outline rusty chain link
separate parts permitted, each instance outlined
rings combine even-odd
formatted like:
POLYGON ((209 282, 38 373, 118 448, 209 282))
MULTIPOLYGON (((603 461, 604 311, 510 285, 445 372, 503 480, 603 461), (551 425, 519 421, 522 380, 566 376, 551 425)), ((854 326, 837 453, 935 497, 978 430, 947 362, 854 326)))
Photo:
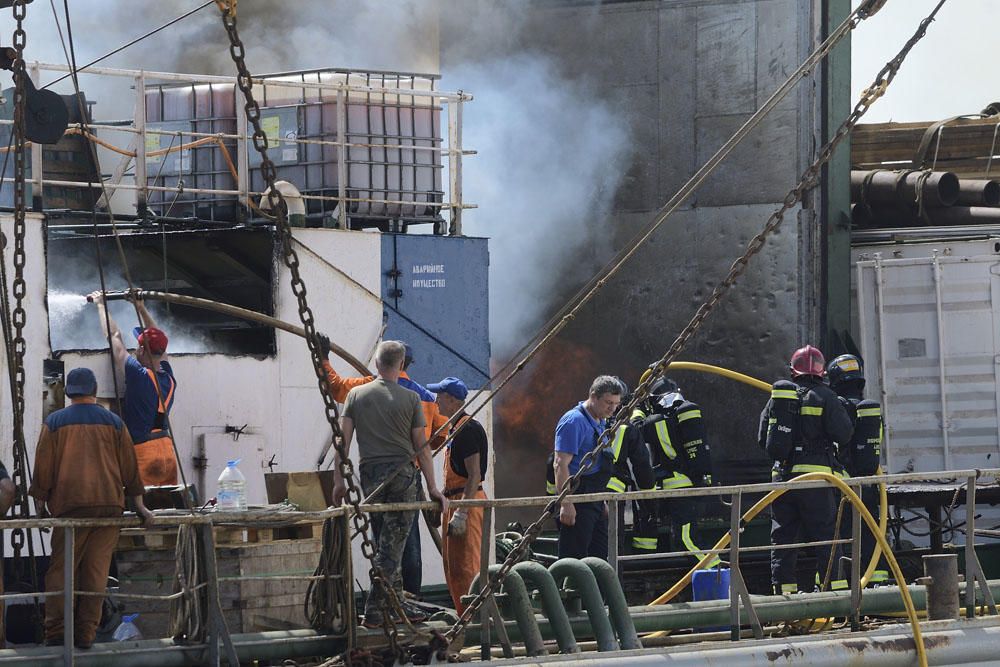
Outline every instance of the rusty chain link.
MULTIPOLYGON (((402 656, 403 652, 399 645, 399 633, 391 612, 403 612, 394 590, 374 561, 376 548, 369 536, 370 520, 361 509, 362 494, 354 478, 354 465, 348 456, 339 422, 339 412, 328 383, 322 363, 325 357, 321 349, 313 313, 307 301, 307 289, 300 272, 300 262, 294 246, 284 198, 275 185, 277 178, 276 167, 268 155, 268 139, 262 128, 260 108, 252 93, 253 80, 245 62, 245 49, 238 33, 236 17, 228 3, 220 6, 222 21, 230 42, 229 50, 237 70, 237 85, 245 98, 244 111, 253 130, 252 143, 261 158, 260 171, 265 182, 269 208, 274 214, 284 262, 291 274, 291 289, 297 300, 299 317, 306 333, 305 337, 325 408, 325 415, 333 434, 333 442, 340 460, 340 472, 347 486, 347 500, 351 507, 351 517, 356 533, 362 537, 361 549, 370 566, 371 587, 380 586, 383 592, 381 611, 383 618, 383 628, 395 656, 402 656)), ((401 620, 407 620, 404 612, 401 620)))
MULTIPOLYGON (((27 490, 30 476, 24 432, 25 386, 24 360, 26 351, 24 332, 26 317, 24 302, 26 291, 24 272, 26 261, 25 239, 26 235, 26 141, 25 136, 26 102, 25 83, 27 75, 23 54, 26 43, 26 34, 23 24, 26 14, 26 0, 15 0, 12 6, 16 26, 13 37, 13 44, 16 54, 12 67, 14 76, 14 122, 12 130, 14 139, 14 240, 13 251, 14 279, 10 288, 16 302, 9 318, 14 330, 7 329, 7 353, 11 376, 13 417, 13 468, 11 475, 16 491, 12 509, 14 517, 29 518, 30 512, 27 490)), ((16 528, 11 530, 11 541, 14 558, 15 576, 23 578, 22 551, 27 545, 29 568, 33 585, 37 579, 33 543, 28 539, 25 529, 16 528)), ((10 306, 5 292, 5 308, 10 306)), ((3 286, 6 292, 6 278, 3 286)))
POLYGON ((634 408, 648 398, 649 387, 661 377, 745 270, 750 260, 761 251, 767 239, 780 225, 786 213, 798 204, 806 192, 818 184, 822 167, 828 163, 837 147, 891 83, 909 52, 926 35, 926 30, 946 0, 940 0, 937 6, 919 25, 916 31, 896 56, 885 65, 876 77, 875 82, 865 90, 849 116, 838 128, 833 137, 821 148, 815 161, 805 170, 797 184, 785 197, 780 207, 770 217, 760 232, 750 240, 744 253, 732 264, 728 274, 696 312, 665 353, 656 363, 648 377, 636 388, 631 401, 618 412, 619 417, 599 437, 597 446, 582 457, 579 469, 546 506, 539 518, 526 529, 523 538, 507 557, 499 570, 491 576, 454 625, 444 636, 450 641, 455 638, 502 582, 510 570, 524 555, 532 542, 540 533, 549 516, 556 513, 561 503, 611 442, 610 436, 622 425, 626 423, 634 408))

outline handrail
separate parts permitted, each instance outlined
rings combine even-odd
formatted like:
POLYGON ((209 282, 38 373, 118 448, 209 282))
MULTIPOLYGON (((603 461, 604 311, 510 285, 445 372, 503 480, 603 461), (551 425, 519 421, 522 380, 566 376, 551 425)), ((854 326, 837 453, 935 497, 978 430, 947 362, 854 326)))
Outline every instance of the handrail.
MULTIPOLYGON (((202 513, 157 513, 153 527, 170 527, 187 524, 223 524, 314 523, 344 514, 349 509, 344 507, 332 507, 324 510, 312 511, 290 511, 256 510, 225 512, 214 511, 202 513)), ((603 501, 619 501, 730 495, 738 491, 744 493, 763 493, 786 489, 829 488, 829 484, 824 481, 810 480, 679 489, 581 494, 567 496, 565 502, 580 503, 603 501)), ((890 485, 897 483, 947 481, 972 477, 991 479, 1000 483, 1000 469, 988 469, 896 474, 892 475, 850 478, 845 481, 852 486, 869 486, 883 483, 890 485)), ((75 526, 80 527, 107 526, 136 527, 141 525, 135 516, 107 518, 49 518, 0 520, 0 528, 57 527, 75 526)), ((531 507, 544 506, 551 502, 552 496, 509 498, 482 498, 450 501, 450 507, 531 507)), ((370 513, 419 510, 433 510, 439 506, 435 501, 416 501, 401 503, 383 503, 362 505, 362 511, 370 513)))

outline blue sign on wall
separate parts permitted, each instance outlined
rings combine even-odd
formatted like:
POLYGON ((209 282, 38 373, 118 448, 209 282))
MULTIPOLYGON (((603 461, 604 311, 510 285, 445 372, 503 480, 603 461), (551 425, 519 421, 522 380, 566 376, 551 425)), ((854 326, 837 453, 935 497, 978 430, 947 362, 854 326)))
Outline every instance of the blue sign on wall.
POLYGON ((449 376, 461 377, 471 389, 482 387, 489 378, 490 345, 489 340, 488 279, 489 260, 487 239, 425 235, 383 234, 382 239, 383 299, 388 320, 384 338, 403 340, 414 349, 414 361, 408 372, 412 379, 425 385, 449 376))

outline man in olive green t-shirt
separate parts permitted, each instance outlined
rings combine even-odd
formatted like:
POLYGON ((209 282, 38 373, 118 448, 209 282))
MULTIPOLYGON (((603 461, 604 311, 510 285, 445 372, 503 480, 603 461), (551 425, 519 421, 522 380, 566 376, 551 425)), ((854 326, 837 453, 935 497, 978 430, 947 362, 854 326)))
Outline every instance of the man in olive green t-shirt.
MULTIPOLYGON (((359 450, 361 487, 369 495, 400 466, 409 463, 400 474, 389 480, 385 487, 372 501, 378 503, 415 502, 419 495, 418 470, 411 463, 415 451, 426 482, 429 497, 441 503, 443 513, 447 508, 447 501, 436 485, 430 448, 426 447, 425 422, 420 397, 414 392, 399 385, 398 381, 405 355, 405 346, 397 341, 383 341, 377 348, 375 358, 378 378, 368 384, 356 387, 348 393, 341 422, 345 446, 349 452, 351 441, 356 433, 359 450)), ((375 565, 402 601, 401 563, 404 546, 415 516, 415 511, 373 513, 371 518, 376 541, 375 565)), ((364 626, 380 627, 383 622, 381 607, 386 593, 373 584, 366 604, 364 626)), ((346 484, 340 475, 339 456, 335 466, 334 505, 340 505, 347 492, 346 484)), ((404 604, 403 609, 410 621, 426 620, 418 609, 404 604)))

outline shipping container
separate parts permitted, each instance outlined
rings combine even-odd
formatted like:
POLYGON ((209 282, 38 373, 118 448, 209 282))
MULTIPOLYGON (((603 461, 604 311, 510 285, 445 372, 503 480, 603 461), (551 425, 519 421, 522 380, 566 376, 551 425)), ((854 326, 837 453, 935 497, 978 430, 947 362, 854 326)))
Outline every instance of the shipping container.
POLYGON ((975 239, 946 239, 864 245, 853 248, 854 270, 852 283, 856 337, 865 360, 869 397, 882 401, 886 422, 884 455, 888 473, 996 467, 1000 460, 1000 383, 997 376, 1000 359, 1000 236, 981 238, 975 239))
POLYGON ((423 385, 450 376, 461 377, 472 390, 484 386, 489 378, 489 360, 490 356, 488 286, 489 257, 487 238, 445 237, 427 235, 383 234, 381 247, 383 275, 382 294, 387 326, 384 338, 403 340, 413 347, 415 360, 409 375, 423 385))

